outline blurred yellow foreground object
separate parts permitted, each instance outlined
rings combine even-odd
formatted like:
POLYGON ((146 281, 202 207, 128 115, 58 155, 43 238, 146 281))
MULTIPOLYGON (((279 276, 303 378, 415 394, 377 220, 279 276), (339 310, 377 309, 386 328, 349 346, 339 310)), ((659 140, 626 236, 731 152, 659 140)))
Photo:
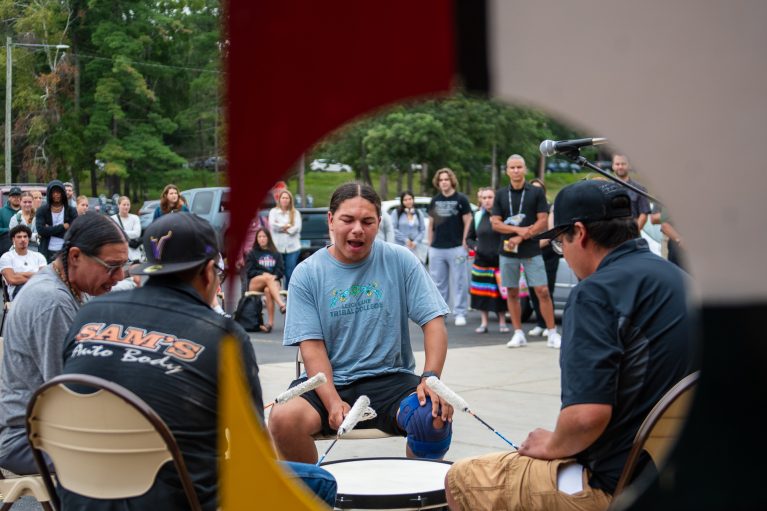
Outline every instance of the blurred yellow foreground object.
POLYGON ((242 511, 256 509, 279 509, 323 511, 329 509, 307 489, 292 480, 284 471, 277 461, 270 440, 264 431, 256 414, 244 376, 238 342, 230 336, 222 341, 220 352, 219 383, 219 449, 221 462, 220 479, 220 511, 242 511))

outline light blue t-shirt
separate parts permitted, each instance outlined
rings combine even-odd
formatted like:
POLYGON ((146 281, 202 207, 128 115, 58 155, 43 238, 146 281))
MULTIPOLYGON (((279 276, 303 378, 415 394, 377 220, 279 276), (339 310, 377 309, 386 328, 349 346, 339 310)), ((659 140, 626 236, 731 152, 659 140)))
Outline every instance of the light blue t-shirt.
POLYGON ((300 344, 303 340, 324 340, 333 370, 334 385, 345 385, 364 377, 399 372, 414 372, 415 361, 410 341, 408 319, 422 326, 434 318, 448 314, 449 309, 424 267, 417 258, 405 247, 376 240, 366 261, 355 264, 344 264, 335 259, 326 248, 321 249, 297 266, 291 277, 288 309, 283 344, 289 346, 300 344))

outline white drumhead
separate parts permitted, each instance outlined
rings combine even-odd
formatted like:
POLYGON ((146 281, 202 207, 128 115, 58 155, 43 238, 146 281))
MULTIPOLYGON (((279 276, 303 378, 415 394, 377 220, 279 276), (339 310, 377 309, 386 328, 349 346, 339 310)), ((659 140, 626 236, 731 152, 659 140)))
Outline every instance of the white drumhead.
POLYGON ((338 486, 338 494, 355 495, 392 495, 418 493, 444 490, 444 478, 451 465, 447 462, 417 459, 401 458, 374 458, 370 459, 354 459, 328 463, 321 466, 335 476, 338 486))

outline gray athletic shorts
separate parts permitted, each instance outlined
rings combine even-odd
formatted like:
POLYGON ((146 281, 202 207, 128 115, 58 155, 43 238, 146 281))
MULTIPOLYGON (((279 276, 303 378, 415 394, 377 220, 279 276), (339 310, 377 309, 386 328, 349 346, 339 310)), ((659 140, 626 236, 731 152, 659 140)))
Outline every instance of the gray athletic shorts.
POLYGON ((524 268, 525 276, 528 287, 547 286, 548 283, 543 259, 541 255, 537 255, 531 258, 524 258, 508 257, 501 255, 499 261, 501 276, 501 286, 508 288, 519 288, 519 284, 521 268, 520 265, 524 268))

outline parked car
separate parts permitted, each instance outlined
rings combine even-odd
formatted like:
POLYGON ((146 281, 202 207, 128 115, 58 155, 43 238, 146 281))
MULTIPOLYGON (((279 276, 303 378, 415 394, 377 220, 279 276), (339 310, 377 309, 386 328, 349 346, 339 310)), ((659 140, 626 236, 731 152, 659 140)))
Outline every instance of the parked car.
POLYGON ((228 187, 208 187, 206 188, 197 188, 181 191, 181 194, 185 201, 190 212, 202 217, 206 219, 213 227, 217 233, 220 246, 224 247, 225 234, 229 223, 229 210, 230 192, 228 187))
MULTIPOLYGON (((119 210, 117 202, 114 198, 108 198, 104 196, 99 197, 100 204, 100 208, 98 211, 103 214, 110 216, 118 214, 119 210)), ((119 199, 119 195, 115 197, 119 199)))
POLYGON ((310 167, 311 171, 334 172, 351 172, 352 170, 351 166, 343 163, 336 162, 332 160, 324 159, 316 159, 311 162, 310 167))
POLYGON ((156 200, 145 200, 138 211, 138 215, 140 220, 142 231, 146 229, 151 222, 152 222, 155 209, 160 205, 160 200, 154 199, 156 200))
POLYGON ((607 171, 612 171, 612 161, 610 160, 600 160, 593 163, 600 168, 607 171))
MULTIPOLYGON (((430 218, 428 214, 428 208, 432 198, 427 196, 414 196, 415 207, 417 208, 424 214, 425 220, 425 226, 428 232, 430 218)), ((382 201, 381 208, 382 214, 390 215, 400 204, 399 198, 395 199, 382 201)), ((470 205, 473 213, 477 211, 478 207, 472 202, 470 197, 470 205)))
POLYGON ((101 202, 99 197, 88 197, 89 208, 88 209, 89 211, 93 211, 99 213, 100 213, 101 209, 101 202))
POLYGON ((45 184, 29 183, 12 183, 10 184, 6 184, 0 185, 0 191, 1 195, 0 202, 0 207, 3 207, 6 203, 8 198, 8 194, 11 188, 17 186, 21 188, 22 192, 30 191, 40 191, 45 198, 47 188, 45 184))
POLYGON ((318 250, 332 243, 329 231, 328 220, 328 207, 318 207, 316 208, 297 208, 301 215, 302 226, 301 231, 301 247, 299 257, 299 262, 304 260, 318 250))
MULTIPOLYGON (((571 291, 579 281, 569 266, 564 257, 560 257, 553 296, 553 303, 555 316, 560 316, 563 312, 571 291)), ((529 296, 528 286, 524 280, 524 272, 520 281, 520 302, 522 315, 521 318, 523 322, 528 321, 534 312, 529 296)))
POLYGON ((98 197, 88 197, 88 201, 89 205, 88 210, 94 212, 111 216, 118 213, 119 209, 117 203, 113 200, 103 195, 98 197))
POLYGON ((581 171, 581 167, 575 163, 562 159, 553 158, 547 161, 546 166, 546 172, 549 173, 563 173, 561 172, 577 173, 581 171))
MULTIPOLYGON (((431 201, 431 197, 427 196, 414 196, 415 207, 419 209, 424 215, 428 216, 428 207, 431 201)), ((392 211, 400 205, 400 198, 394 199, 381 201, 382 214, 383 213, 391 214, 391 210, 392 211)))

